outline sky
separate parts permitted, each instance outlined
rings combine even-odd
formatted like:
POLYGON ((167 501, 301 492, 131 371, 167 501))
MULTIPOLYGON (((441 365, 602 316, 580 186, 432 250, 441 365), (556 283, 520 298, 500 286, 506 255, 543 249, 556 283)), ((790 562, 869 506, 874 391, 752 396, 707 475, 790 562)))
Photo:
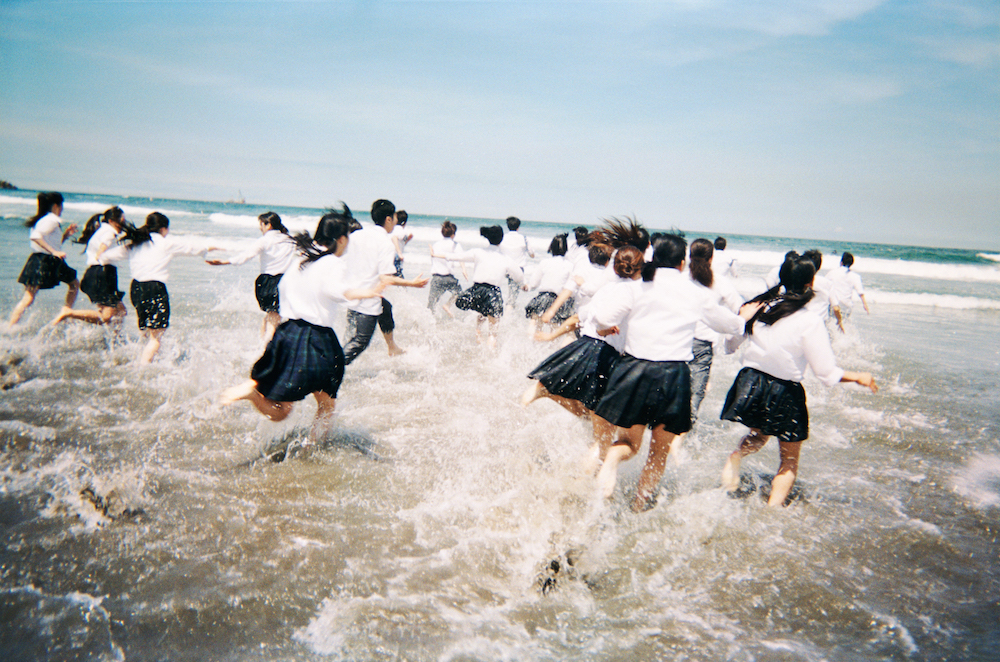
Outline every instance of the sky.
POLYGON ((602 218, 632 216, 652 228, 970 248, 1000 247, 1000 1, 758 0, 678 0, 673 2, 485 1, 310 2, 4 1, 0 3, 0 178, 28 189, 223 201, 240 195, 253 204, 325 207, 342 200, 359 210, 384 197, 413 213, 595 224, 602 218))

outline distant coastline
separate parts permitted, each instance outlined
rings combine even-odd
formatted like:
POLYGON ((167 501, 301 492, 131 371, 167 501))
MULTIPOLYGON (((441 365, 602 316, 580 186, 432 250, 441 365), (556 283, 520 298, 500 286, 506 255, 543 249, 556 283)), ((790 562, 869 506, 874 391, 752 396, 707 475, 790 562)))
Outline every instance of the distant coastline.
POLYGON ((5 180, 0 180, 0 190, 18 190, 18 187, 5 180))

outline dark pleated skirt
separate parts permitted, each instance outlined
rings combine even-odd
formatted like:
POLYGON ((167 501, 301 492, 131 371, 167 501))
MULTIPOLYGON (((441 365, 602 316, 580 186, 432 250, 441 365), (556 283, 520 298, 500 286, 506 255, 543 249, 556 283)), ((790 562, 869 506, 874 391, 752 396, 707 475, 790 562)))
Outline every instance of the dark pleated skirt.
POLYGON ((261 273, 255 281, 255 293, 260 309, 265 312, 279 312, 279 296, 278 287, 283 274, 273 275, 261 273))
POLYGON ((598 415, 619 427, 629 427, 639 424, 652 428, 662 424, 667 432, 681 434, 691 430, 690 374, 687 361, 647 361, 625 354, 618 359, 611 373, 606 391, 595 410, 598 415))
MULTIPOLYGON (((557 294, 550 292, 541 292, 534 297, 525 307, 526 318, 539 317, 544 314, 557 298, 557 294)), ((559 308, 553 318, 554 324, 560 324, 574 314, 575 310, 575 303, 573 299, 569 299, 559 308)))
POLYGON ((792 442, 801 441, 808 437, 808 415, 805 392, 801 383, 778 379, 770 375, 751 368, 743 368, 737 376, 727 396, 720 419, 742 423, 748 427, 760 430, 763 435, 776 436, 780 441, 792 442))
POLYGON ((159 281, 140 281, 132 280, 130 288, 130 299, 137 312, 137 321, 139 330, 146 330, 167 329, 169 325, 171 312, 170 307, 169 294, 165 284, 159 281))
POLYGON ((118 290, 117 268, 113 265, 93 265, 87 268, 81 281, 80 288, 89 298, 93 304, 101 306, 115 307, 121 302, 124 295, 123 291, 118 290))
POLYGON ((55 287, 61 282, 69 284, 76 280, 77 272, 68 265, 64 259, 45 253, 31 253, 17 281, 28 287, 35 287, 39 289, 50 289, 55 287))
POLYGON ((486 283, 476 283, 457 297, 455 304, 458 309, 475 311, 481 315, 491 317, 501 317, 503 313, 503 300, 500 288, 486 283))
POLYGON ((321 391, 335 399, 343 378, 345 366, 343 350, 333 329, 314 325, 301 320, 288 320, 278 326, 262 357, 256 362, 251 371, 251 378, 257 382, 257 391, 271 400, 279 402, 298 402, 314 392, 321 391))
POLYGON ((585 336, 558 350, 540 363, 528 376, 532 379, 537 379, 551 394, 578 401, 590 410, 594 410, 606 390, 609 378, 613 368, 620 356, 616 350, 602 340, 585 336))

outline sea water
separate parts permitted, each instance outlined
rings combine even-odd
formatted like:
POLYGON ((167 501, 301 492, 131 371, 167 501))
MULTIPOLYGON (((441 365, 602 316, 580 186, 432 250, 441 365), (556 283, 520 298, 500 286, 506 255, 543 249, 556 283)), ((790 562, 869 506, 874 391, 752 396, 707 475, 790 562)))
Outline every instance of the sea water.
MULTIPOLYGON (((834 349, 843 368, 873 372, 882 390, 876 395, 853 385, 828 388, 806 377, 812 432, 803 447, 796 500, 786 509, 767 509, 759 491, 732 499, 719 488, 720 468, 744 429, 717 418, 739 356, 717 356, 699 422, 671 459, 654 509, 638 515, 627 508, 644 455, 622 466, 617 494, 605 504, 579 468, 589 441, 589 427, 550 401, 518 405, 526 374, 555 347, 530 340, 522 308, 506 311, 494 352, 477 345, 470 313, 451 320, 426 310, 427 290, 391 288, 398 342, 408 353, 391 359, 379 335, 348 370, 338 398, 336 426, 317 453, 274 462, 267 455, 305 437, 316 405, 304 400, 282 424, 268 423, 246 403, 218 406, 219 391, 244 380, 264 347, 253 289, 256 266, 212 267, 198 258, 178 257, 171 266, 172 321, 152 366, 135 365, 142 346, 131 305, 121 334, 75 321, 51 328, 66 288, 41 292, 17 328, 0 333, 0 352, 12 386, 0 394, 0 659, 11 660, 994 660, 1000 641, 1000 395, 1000 268, 997 246, 951 250, 751 236, 730 234, 726 255, 738 259, 738 287, 748 298, 763 290, 763 278, 787 250, 821 249, 830 268, 844 249, 854 252, 872 314, 856 305, 845 334, 833 331, 834 349)), ((257 206, 68 194, 63 222, 79 222, 115 203, 138 225, 152 209, 170 216, 172 233, 205 237, 233 252, 257 238, 257 206)), ((24 219, 35 211, 33 191, 0 195, 0 314, 6 317, 24 291, 15 281, 29 251, 24 219)), ((443 217, 412 214, 405 266, 407 278, 425 271, 443 217)), ((773 443, 742 465, 749 485, 766 484, 778 463, 773 443)), ((539 260, 560 226, 526 221, 522 227, 539 260)), ((289 228, 313 230, 321 210, 277 207, 289 228)), ((464 246, 484 245, 477 227, 502 221, 452 217, 464 246)), ((85 261, 75 245, 67 258, 82 276, 85 261)), ((128 265, 121 264, 119 288, 128 291, 128 265)), ((689 239, 716 234, 683 227, 689 239)), ((76 307, 93 307, 82 294, 76 307)))

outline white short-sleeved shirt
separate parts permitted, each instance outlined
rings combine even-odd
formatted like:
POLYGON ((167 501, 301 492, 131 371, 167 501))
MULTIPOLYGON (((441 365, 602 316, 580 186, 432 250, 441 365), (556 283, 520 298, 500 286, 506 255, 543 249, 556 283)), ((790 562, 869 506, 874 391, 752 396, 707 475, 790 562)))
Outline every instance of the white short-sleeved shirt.
POLYGON ((828 278, 831 284, 830 297, 831 305, 849 308, 853 306, 854 295, 863 296, 864 290, 861 278, 858 274, 843 266, 839 266, 830 271, 828 278))
MULTIPOLYGON (((436 256, 442 256, 459 255, 463 253, 461 245, 452 237, 442 239, 433 244, 432 251, 436 256)), ((442 257, 433 257, 431 261, 431 274, 440 276, 453 275, 451 266, 447 259, 442 257)))
POLYGON ((256 256, 260 256, 260 274, 277 275, 283 274, 294 265, 300 263, 295 242, 287 235, 277 230, 271 229, 266 232, 259 238, 246 250, 228 259, 231 265, 241 265, 256 256))
POLYGON ((508 231, 499 245, 500 252, 507 256, 517 267, 523 270, 527 263, 527 259, 529 251, 528 242, 527 238, 522 235, 517 231, 508 231))
MULTIPOLYGON (((714 297, 720 304, 734 313, 738 312, 744 301, 742 297, 731 282, 726 278, 713 273, 713 283, 711 288, 706 288, 694 280, 695 285, 708 291, 708 296, 714 297)), ((714 343, 720 339, 721 334, 712 329, 704 320, 699 320, 695 332, 695 338, 704 341, 714 343)))
POLYGON ((565 256, 552 256, 541 261, 525 280, 525 284, 529 290, 537 290, 541 292, 550 292, 558 294, 562 289, 573 270, 574 266, 565 256))
MULTIPOLYGON (((396 253, 389 234, 383 227, 372 224, 350 234, 347 250, 343 257, 346 263, 347 276, 353 287, 360 289, 372 289, 379 284, 381 276, 394 276, 396 272, 394 261, 396 253)), ((381 297, 351 301, 347 306, 351 310, 370 316, 379 316, 382 311, 381 297)))
POLYGON ((800 383, 804 378, 807 366, 811 368, 821 382, 828 386, 838 383, 845 372, 837 366, 826 327, 818 315, 804 308, 770 325, 759 322, 754 324, 752 334, 748 336, 749 343, 741 361, 745 367, 753 368, 777 378, 800 383))
POLYGON ((832 282, 825 276, 817 274, 814 278, 812 289, 813 289, 814 295, 805 308, 815 313, 825 322, 829 317, 829 308, 831 304, 831 294, 832 282))
MULTIPOLYGON (((109 253, 109 249, 114 247, 120 235, 109 223, 102 223, 100 226, 89 239, 86 248, 86 263, 87 267, 100 265, 108 265, 117 260, 108 258, 115 258, 115 252, 109 253)), ((124 255, 119 254, 117 259, 121 259, 124 255)))
POLYGON ((49 252, 37 244, 35 240, 41 239, 54 249, 58 250, 62 243, 62 230, 60 221, 60 217, 52 213, 48 213, 39 219, 31 230, 29 237, 32 252, 49 254, 49 252))
POLYGON ((743 334, 744 320, 720 304, 718 298, 708 289, 697 285, 686 275, 673 268, 658 268, 652 282, 634 281, 617 291, 621 296, 597 313, 596 320, 599 328, 606 328, 627 322, 624 352, 636 358, 652 361, 689 361, 693 358, 692 345, 697 324, 701 319, 717 332, 727 334, 743 334))
POLYGON ((608 270, 606 267, 593 264, 589 260, 586 264, 577 266, 563 285, 563 289, 570 290, 579 308, 586 305, 595 295, 598 291, 606 285, 621 279, 612 270, 608 270), (577 277, 584 279, 582 284, 577 283, 577 277))
POLYGON ((473 283, 482 283, 502 287, 507 277, 519 283, 523 281, 523 273, 510 258, 503 254, 496 245, 485 248, 477 248, 471 249, 458 256, 449 259, 456 261, 474 262, 472 278, 473 283))
POLYGON ((347 264, 345 259, 331 254, 324 256, 300 269, 298 261, 286 271, 279 284, 280 315, 287 319, 299 319, 318 326, 333 328, 335 323, 339 319, 340 307, 350 302, 343 294, 350 288, 347 264))
MULTIPOLYGON (((203 255, 208 251, 204 240, 191 237, 176 236, 169 234, 165 237, 155 231, 150 236, 150 240, 134 248, 127 249, 130 271, 133 279, 140 282, 158 281, 166 284, 169 278, 169 272, 168 267, 172 259, 179 255, 203 255)), ((116 251, 107 257, 110 261, 118 256, 117 250, 111 249, 116 251)))

